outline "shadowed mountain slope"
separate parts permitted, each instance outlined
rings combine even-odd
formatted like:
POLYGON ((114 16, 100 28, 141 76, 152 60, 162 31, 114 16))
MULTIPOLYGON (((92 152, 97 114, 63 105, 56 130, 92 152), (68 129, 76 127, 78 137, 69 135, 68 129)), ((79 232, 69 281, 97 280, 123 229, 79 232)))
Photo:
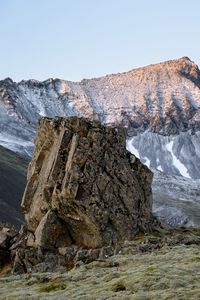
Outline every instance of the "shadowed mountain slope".
POLYGON ((23 216, 20 212, 20 206, 21 200, 26 182, 26 171, 28 162, 24 159, 15 154, 15 153, 0 146, 0 208, 1 206, 0 213, 0 221, 8 222, 16 226, 20 225, 24 221, 23 216))

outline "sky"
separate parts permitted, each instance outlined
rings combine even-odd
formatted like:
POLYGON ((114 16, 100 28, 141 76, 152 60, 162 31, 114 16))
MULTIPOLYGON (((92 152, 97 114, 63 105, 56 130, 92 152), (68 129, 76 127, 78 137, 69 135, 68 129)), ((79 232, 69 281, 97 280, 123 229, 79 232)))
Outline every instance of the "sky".
POLYGON ((44 80, 48 78, 59 78, 74 81, 79 81, 84 78, 90 78, 102 76, 107 74, 127 71, 137 67, 172 59, 187 56, 200 66, 200 0, 194 0, 63 0, 0 0, 0 80, 9 77, 16 81, 24 79, 33 79, 44 80))

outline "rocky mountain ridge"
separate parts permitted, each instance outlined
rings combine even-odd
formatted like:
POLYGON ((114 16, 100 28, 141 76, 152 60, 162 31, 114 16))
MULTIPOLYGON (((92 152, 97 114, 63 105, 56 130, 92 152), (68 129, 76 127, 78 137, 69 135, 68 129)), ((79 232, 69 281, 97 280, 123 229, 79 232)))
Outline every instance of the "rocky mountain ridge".
POLYGON ((200 120, 200 72, 197 65, 188 58, 183 58, 149 66, 122 73, 87 80, 85 79, 78 83, 56 79, 49 79, 43 82, 32 80, 15 83, 10 78, 0 81, 0 144, 10 149, 21 153, 30 157, 33 149, 33 141, 37 121, 40 116, 81 116, 100 121, 105 124, 129 126, 128 136, 133 137, 132 144, 139 153, 140 158, 144 163, 150 161, 150 167, 175 175, 186 175, 192 178, 200 178, 200 169, 198 164, 200 147, 198 136, 200 120), (145 156, 146 151, 142 147, 145 143, 142 132, 156 144, 159 153, 163 146, 162 135, 169 136, 168 148, 164 146, 167 163, 161 160, 156 163, 156 157, 151 155, 145 156), (172 139, 177 139, 176 145, 170 145, 172 139), (184 173, 180 169, 180 163, 186 168, 184 173), (194 157, 193 165, 187 158, 194 157), (184 144, 192 144, 185 149, 184 144), (139 144, 137 136, 141 137, 139 144), (182 141, 181 146, 179 140, 179 136, 182 141), (187 134, 185 138, 183 132, 187 134))

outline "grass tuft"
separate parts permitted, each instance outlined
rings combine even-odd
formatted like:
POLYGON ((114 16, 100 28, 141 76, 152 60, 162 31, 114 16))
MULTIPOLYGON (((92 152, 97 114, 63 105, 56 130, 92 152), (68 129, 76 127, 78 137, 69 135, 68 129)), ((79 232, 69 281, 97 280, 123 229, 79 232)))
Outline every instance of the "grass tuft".
POLYGON ((67 285, 63 283, 48 283, 50 284, 46 284, 46 285, 41 287, 39 290, 39 292, 47 292, 45 293, 53 292, 61 290, 65 290, 67 287, 67 285))

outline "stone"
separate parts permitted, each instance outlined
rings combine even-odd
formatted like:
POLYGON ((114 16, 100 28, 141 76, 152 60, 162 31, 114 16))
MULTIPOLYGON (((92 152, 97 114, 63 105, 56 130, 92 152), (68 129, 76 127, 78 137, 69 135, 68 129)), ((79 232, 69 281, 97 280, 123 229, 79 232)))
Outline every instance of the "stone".
POLYGON ((64 246, 71 245, 72 241, 71 240, 66 226, 63 225, 60 220, 57 216, 55 212, 53 210, 49 210, 46 214, 41 220, 35 232, 35 244, 44 248, 44 249, 48 249, 57 248, 61 245, 64 246))
POLYGON ((11 255, 10 248, 14 239, 17 234, 17 231, 13 228, 8 226, 0 225, 0 268, 4 266, 4 264, 5 264, 10 261, 11 257, 11 255))
POLYGON ((4 227, 1 229, 1 233, 3 233, 12 238, 13 238, 19 233, 12 227, 4 227))
POLYGON ((133 239, 139 231, 147 232, 151 231, 154 218, 152 214, 152 199, 151 184, 153 175, 151 171, 125 149, 125 129, 108 127, 102 125, 98 122, 75 117, 65 118, 55 117, 57 118, 40 118, 33 157, 28 169, 27 184, 22 203, 22 208, 27 221, 28 229, 35 237, 35 247, 41 246, 47 249, 67 247, 71 245, 86 248, 98 248, 133 239))
POLYGON ((121 245, 116 245, 114 251, 114 253, 112 254, 116 255, 121 253, 122 247, 121 245))
POLYGON ((120 253, 122 244, 127 240, 132 240, 140 232, 147 233, 151 231, 157 221, 152 214, 152 196, 151 185, 153 176, 151 171, 145 166, 133 155, 125 150, 125 130, 121 128, 106 127, 98 122, 75 117, 65 118, 42 118, 39 123, 33 157, 28 169, 27 183, 22 202, 22 207, 28 226, 22 226, 19 232, 11 234, 10 229, 0 230, 0 250, 4 249, 4 258, 1 250, 2 262, 10 257, 13 261, 13 274, 36 272, 50 272, 55 271, 62 272, 95 260, 104 261, 114 254, 120 253))
POLYGON ((61 247, 59 248, 58 249, 58 253, 63 256, 68 257, 66 256, 72 257, 74 258, 76 254, 78 249, 75 247, 61 247))
POLYGON ((33 233, 29 232, 28 235, 26 245, 28 247, 34 247, 35 245, 35 237, 33 233))
POLYGON ((100 249, 89 249, 87 254, 88 260, 92 261, 97 260, 99 259, 100 249))
POLYGON ((112 247, 110 246, 106 246, 108 247, 102 247, 100 251, 99 258, 101 260, 103 260, 113 255, 114 253, 114 251, 112 247))
POLYGON ((65 254, 66 260, 70 260, 74 258, 75 257, 78 250, 78 248, 74 247, 68 247, 66 253, 65 254))
POLYGON ((3 225, 1 229, 0 227, 0 249, 9 249, 9 248, 11 244, 11 240, 14 240, 17 235, 17 231, 13 228, 8 226, 4 227, 3 225))
POLYGON ((66 247, 61 247, 59 248, 58 249, 58 253, 63 256, 64 256, 68 253, 68 249, 70 248, 66 247))
POLYGON ((20 247, 20 248, 25 247, 26 247, 28 236, 28 231, 26 227, 27 226, 22 225, 18 233, 19 234, 16 234, 12 240, 12 241, 11 245, 12 244, 9 249, 12 251, 20 247))
POLYGON ((6 249, 9 241, 9 236, 4 233, 0 232, 0 249, 6 249))
POLYGON ((88 250, 86 249, 82 249, 82 248, 78 250, 75 258, 76 263, 77 261, 81 261, 85 262, 87 259, 88 250))
POLYGON ((19 248, 19 249, 16 250, 15 253, 13 261, 12 272, 13 275, 24 273, 28 272, 27 271, 27 269, 24 262, 25 256, 24 249, 19 248))

